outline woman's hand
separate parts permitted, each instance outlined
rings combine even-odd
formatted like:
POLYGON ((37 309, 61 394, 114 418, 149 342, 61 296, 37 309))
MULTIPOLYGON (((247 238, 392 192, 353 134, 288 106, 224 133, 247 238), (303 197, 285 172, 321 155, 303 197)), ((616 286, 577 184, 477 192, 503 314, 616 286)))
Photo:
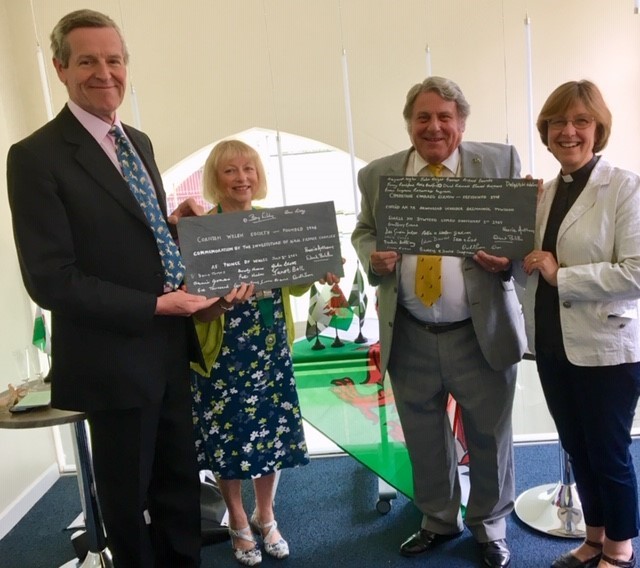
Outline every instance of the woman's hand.
MULTIPOLYGON (((544 183, 543 179, 539 178, 537 180, 537 203, 539 203, 541 199, 544 192, 544 183)), ((525 179, 529 180, 533 180, 534 179, 532 175, 528 173, 525 177, 525 179)))
POLYGON ((544 183, 543 179, 538 179, 537 194, 537 205, 540 201, 544 193, 544 183))
POLYGON ((547 283, 557 288, 557 274, 559 267, 554 255, 550 251, 535 250, 526 255, 523 261, 523 269, 529 276, 534 270, 538 270, 547 283))
MULTIPOLYGON (((340 277, 334 274, 335 273, 327 272, 323 278, 319 279, 319 283, 322 284, 327 284, 332 285, 340 282, 340 277)), ((346 262, 346 258, 342 257, 342 264, 344 265, 346 262)))
POLYGON ((338 283, 339 283, 340 279, 341 278, 333 273, 329 272, 324 275, 324 277, 319 279, 319 283, 322 284, 327 284, 332 285, 338 283))
POLYGON ((254 284, 243 283, 238 287, 233 288, 229 293, 221 298, 219 302, 220 308, 224 311, 230 311, 235 304, 246 302, 248 300, 254 295, 254 284))
POLYGON ((244 283, 239 286, 234 288, 224 296, 219 298, 217 302, 208 308, 198 311, 194 315, 199 321, 208 322, 218 318, 224 313, 232 310, 235 304, 245 302, 251 298, 254 294, 254 284, 248 284, 244 283))
POLYGON ((180 203, 176 209, 169 215, 167 220, 170 225, 177 225, 179 219, 194 216, 201 216, 205 214, 204 208, 198 204, 194 197, 190 197, 180 203))

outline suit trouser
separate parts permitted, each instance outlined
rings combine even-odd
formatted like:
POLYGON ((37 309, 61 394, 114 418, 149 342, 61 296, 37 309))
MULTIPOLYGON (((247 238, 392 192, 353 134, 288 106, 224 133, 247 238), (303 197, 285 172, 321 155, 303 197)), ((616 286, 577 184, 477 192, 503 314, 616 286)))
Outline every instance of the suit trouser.
POLYGON ((562 445, 570 457, 586 524, 595 527, 604 527, 608 539, 619 541, 636 537, 640 528, 637 483, 632 457, 630 451, 632 423, 640 391, 640 363, 630 363, 612 366, 592 367, 579 367, 572 364, 565 357, 536 353, 537 366, 548 407, 556 425, 562 445))
POLYGON ((504 538, 506 534, 506 516, 512 511, 515 497, 511 416, 516 378, 516 367, 512 366, 501 372, 490 368, 482 354, 472 324, 450 331, 434 334, 397 311, 389 367, 391 382, 413 470, 414 486, 414 501, 423 514, 422 528, 441 534, 452 534, 464 529, 460 513, 461 493, 457 472, 455 442, 446 410, 448 395, 452 394, 460 406, 470 461, 470 493, 466 511, 465 523, 479 543, 504 538))
POLYGON ((200 488, 191 421, 191 400, 186 353, 176 358, 164 395, 160 403, 139 408, 93 412, 87 414, 91 431, 93 463, 99 502, 107 534, 107 540, 116 568, 148 568, 155 567, 188 568, 200 566, 201 533, 200 528, 200 488), (146 525, 143 515, 145 508, 149 511, 151 526, 146 525))

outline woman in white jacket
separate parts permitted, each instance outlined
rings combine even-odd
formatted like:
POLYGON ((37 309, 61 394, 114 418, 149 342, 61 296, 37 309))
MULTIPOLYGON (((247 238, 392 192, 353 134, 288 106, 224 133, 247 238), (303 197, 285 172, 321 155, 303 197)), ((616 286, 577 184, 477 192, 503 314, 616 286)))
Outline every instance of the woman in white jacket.
POLYGON ((640 295, 640 178, 635 174, 612 166, 595 154, 605 147, 611 130, 611 115, 597 86, 588 81, 571 81, 560 86, 547 99, 536 122, 542 141, 562 166, 557 178, 545 184, 538 205, 534 250, 525 257, 523 267, 528 275, 525 306, 530 350, 535 352, 538 370, 548 406, 556 425, 562 446, 570 456, 586 522, 586 539, 580 546, 554 560, 553 568, 605 567, 635 567, 632 540, 640 531, 636 477, 629 449, 631 426, 640 391, 640 334, 638 306, 640 295))

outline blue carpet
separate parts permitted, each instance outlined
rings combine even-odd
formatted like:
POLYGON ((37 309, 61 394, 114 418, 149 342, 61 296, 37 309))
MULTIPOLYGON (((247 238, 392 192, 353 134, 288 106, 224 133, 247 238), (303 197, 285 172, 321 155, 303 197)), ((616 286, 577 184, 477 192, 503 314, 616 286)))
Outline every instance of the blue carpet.
MULTIPOLYGON (((287 568, 398 567, 458 568, 480 566, 478 547, 467 530, 460 538, 442 545, 426 557, 407 559, 398 555, 399 544, 419 527, 421 516, 411 502, 402 496, 393 501, 391 512, 381 516, 374 507, 377 501, 377 478, 357 462, 348 457, 314 459, 307 467, 283 471, 276 501, 276 513, 283 534, 290 542, 291 556, 281 562, 265 555, 262 566, 287 568)), ((62 565, 74 556, 69 540, 71 534, 63 529, 75 518, 80 509, 75 477, 64 477, 43 497, 25 517, 0 543, 0 568, 50 568, 62 565)), ((512 568, 546 568, 556 556, 574 546, 575 540, 551 537, 532 530, 513 515, 508 520, 508 538, 513 554, 512 568)), ((516 446, 516 485, 518 493, 535 486, 557 482, 559 477, 559 453, 557 444, 516 446)), ((202 555, 202 568, 236 568, 240 565, 234 559, 228 542, 204 547, 202 555)), ((640 441, 634 441, 633 448, 636 465, 640 457, 640 441)), ((250 511, 251 496, 248 487, 245 496, 250 511)))

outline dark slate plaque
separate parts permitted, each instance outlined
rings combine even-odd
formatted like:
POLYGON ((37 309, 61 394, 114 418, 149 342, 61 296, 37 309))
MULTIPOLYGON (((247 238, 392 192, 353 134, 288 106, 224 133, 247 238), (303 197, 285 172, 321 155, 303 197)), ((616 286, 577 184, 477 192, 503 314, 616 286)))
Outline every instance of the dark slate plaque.
POLYGON ((257 290, 314 282, 330 272, 343 277, 342 259, 334 206, 333 202, 316 203, 184 218, 178 224, 179 243, 186 269, 186 281, 189 292, 210 297, 222 295, 241 283, 254 283, 257 290))
POLYGON ((471 256, 481 248, 494 255, 518 260, 533 249, 537 187, 537 180, 480 178, 381 176, 379 202, 377 217, 377 249, 416 254, 433 254, 455 256, 471 256))

